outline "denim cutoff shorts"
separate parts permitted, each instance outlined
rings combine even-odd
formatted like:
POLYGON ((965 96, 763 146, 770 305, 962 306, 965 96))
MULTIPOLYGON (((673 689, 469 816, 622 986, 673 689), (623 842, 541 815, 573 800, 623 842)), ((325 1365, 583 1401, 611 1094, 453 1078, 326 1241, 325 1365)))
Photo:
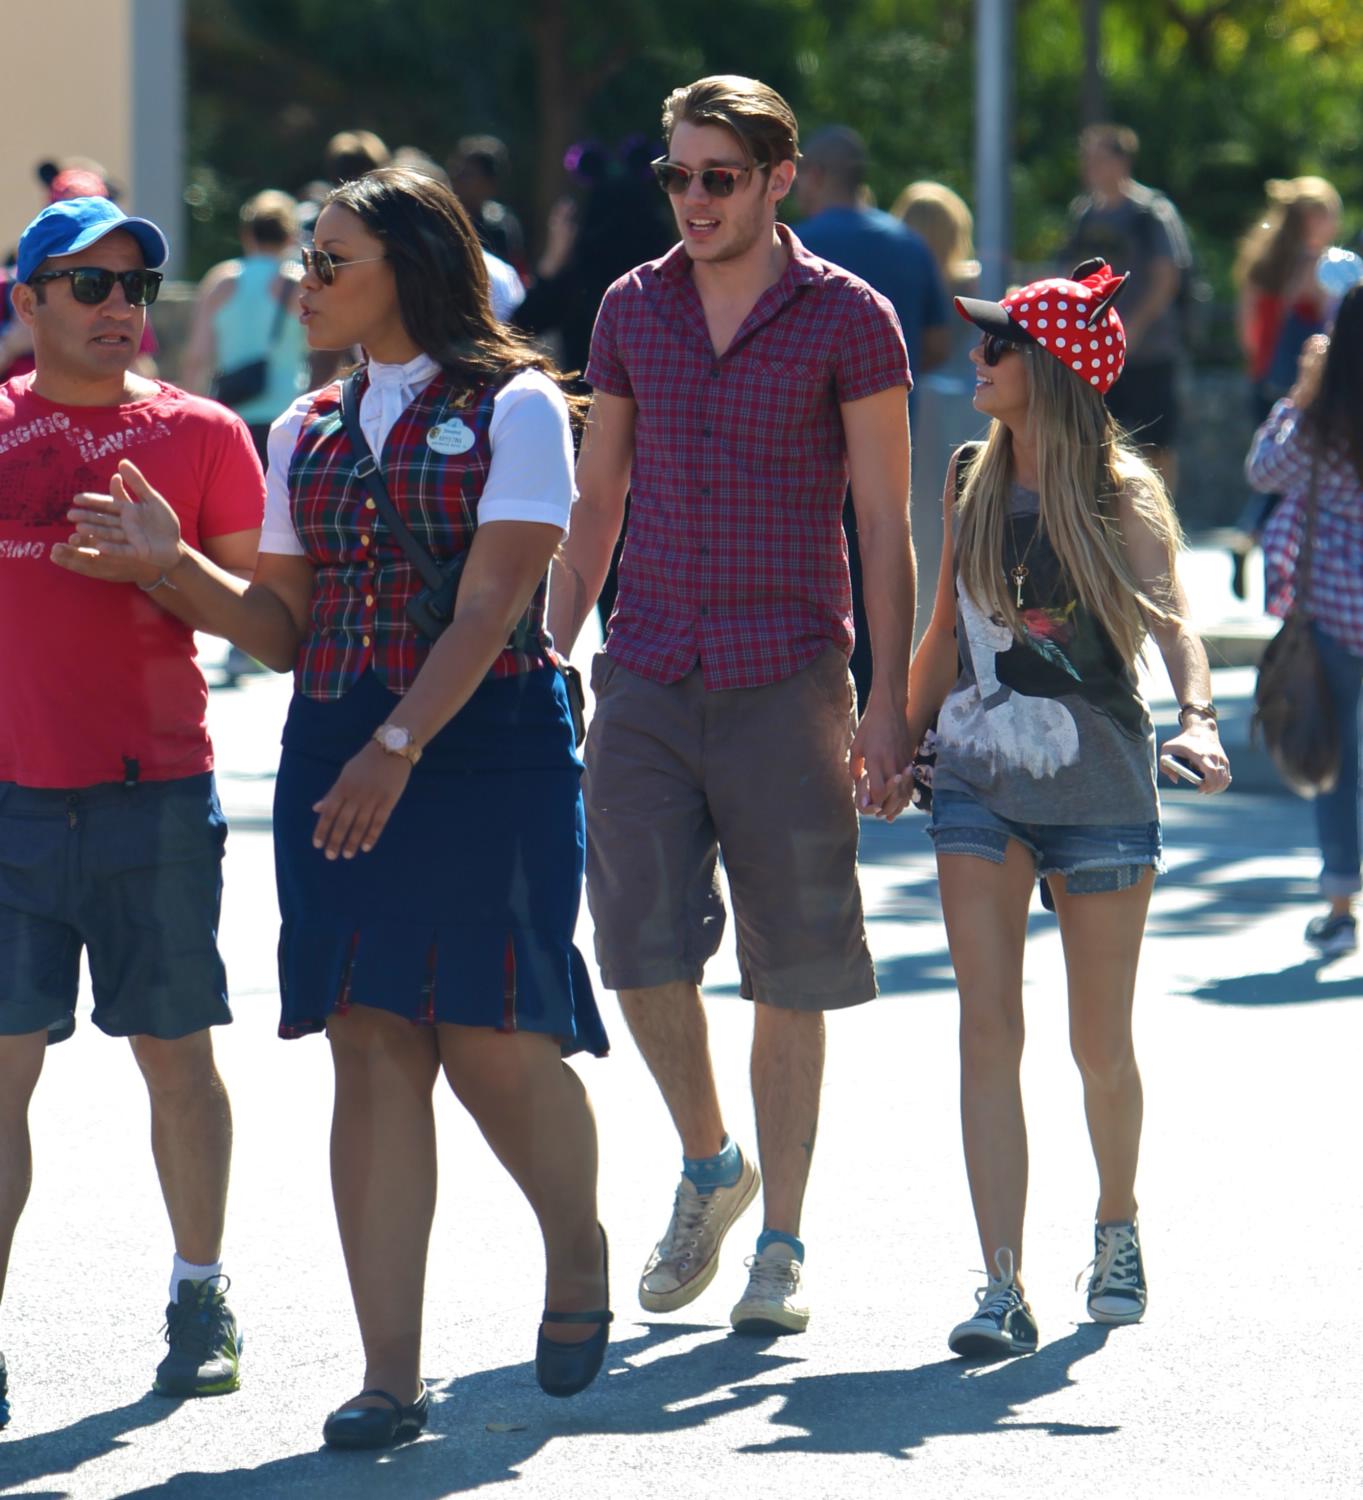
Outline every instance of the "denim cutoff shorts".
POLYGON ((1148 867, 1163 873, 1161 825, 1157 819, 1145 823, 1096 825, 1020 823, 997 815, 968 793, 940 790, 934 793, 930 833, 938 853, 971 854, 1001 865, 1009 838, 1028 848, 1035 862, 1045 908, 1055 910, 1044 877, 1063 874, 1068 892, 1082 894, 1122 891, 1136 885, 1148 867))

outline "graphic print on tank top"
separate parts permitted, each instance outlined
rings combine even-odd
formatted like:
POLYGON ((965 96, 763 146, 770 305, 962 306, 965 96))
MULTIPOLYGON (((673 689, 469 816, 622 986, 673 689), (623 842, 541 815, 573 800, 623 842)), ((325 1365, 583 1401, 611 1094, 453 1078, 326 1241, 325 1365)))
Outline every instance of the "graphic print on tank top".
POLYGON ((1068 700, 1077 699, 1136 745, 1144 742, 1145 727, 1131 671, 1095 618, 1079 604, 1042 532, 1036 512, 1015 511, 1005 547, 1005 574, 1021 561, 1027 566, 1020 617, 1025 635, 1019 640, 1006 625, 988 615, 957 579, 958 617, 963 638, 959 647, 974 679, 949 696, 940 713, 938 732, 964 755, 984 763, 992 775, 1013 769, 1038 778, 1049 778, 1079 761, 1081 733, 1068 700))

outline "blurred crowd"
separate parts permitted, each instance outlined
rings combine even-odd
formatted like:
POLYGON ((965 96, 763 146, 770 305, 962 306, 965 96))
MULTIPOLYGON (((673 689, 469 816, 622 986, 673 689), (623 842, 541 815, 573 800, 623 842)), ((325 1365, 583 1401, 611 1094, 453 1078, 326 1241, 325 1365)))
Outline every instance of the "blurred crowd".
MULTIPOLYGON (((568 370, 584 369, 595 312, 606 289, 623 271, 665 252, 675 236, 648 165, 662 144, 636 135, 617 144, 577 143, 564 155, 564 191, 543 223, 526 228, 506 199, 512 174, 506 145, 489 133, 459 139, 444 164, 416 145, 391 149, 371 130, 346 130, 327 142, 316 178, 289 192, 266 186, 239 207, 240 256, 213 266, 202 280, 179 374, 188 390, 225 397, 259 435, 294 394, 330 376, 335 360, 310 358, 294 316, 300 247, 330 189, 381 165, 401 165, 434 177, 457 192, 485 249, 495 311, 543 340, 568 370), (233 373, 264 360, 265 379, 254 370, 245 396, 233 373)), ((887 213, 877 208, 868 185, 871 164, 863 138, 844 125, 818 130, 805 144, 796 194, 797 232, 810 250, 856 273, 891 300, 900 319, 915 376, 939 375, 927 388, 965 389, 969 334, 949 313, 951 297, 973 290, 979 275, 970 207, 950 186, 928 180, 906 184, 887 213)), ((1049 269, 1062 270, 1095 255, 1132 274, 1127 296, 1129 365, 1110 402, 1121 424, 1140 441, 1175 492, 1181 369, 1188 359, 1202 295, 1189 233, 1168 194, 1135 179, 1138 137, 1123 125, 1095 125, 1079 137, 1078 169, 1082 190, 1070 206, 1070 231, 1049 269)), ((1324 328, 1332 296, 1316 277, 1317 262, 1341 237, 1342 206, 1338 192, 1322 177, 1267 181, 1264 208, 1247 229, 1235 258, 1236 325, 1255 422, 1292 386, 1303 344, 1324 328)), ((38 203, 83 195, 120 197, 120 188, 96 160, 73 157, 37 166, 38 203)), ((31 347, 6 295, 0 309, 0 379, 31 369, 31 347)), ((1240 518, 1247 537, 1257 532, 1267 511, 1256 501, 1240 518)), ((149 326, 141 369, 154 371, 158 343, 149 326)))

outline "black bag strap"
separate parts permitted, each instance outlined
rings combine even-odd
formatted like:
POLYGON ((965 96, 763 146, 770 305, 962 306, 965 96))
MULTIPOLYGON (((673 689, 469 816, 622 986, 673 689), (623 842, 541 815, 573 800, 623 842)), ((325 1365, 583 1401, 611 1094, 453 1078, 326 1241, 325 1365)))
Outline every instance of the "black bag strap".
MULTIPOLYGON (((343 424, 357 460, 352 473, 364 486, 407 559, 427 588, 439 591, 447 581, 438 563, 414 536, 398 512, 388 491, 382 472, 364 436, 358 417, 359 388, 365 372, 361 367, 341 381, 340 407, 343 424)), ((547 654, 548 638, 544 630, 532 627, 528 608, 516 626, 509 644, 515 651, 526 652, 534 645, 547 654)))
POLYGON ((954 496, 954 503, 959 504, 965 485, 967 471, 984 444, 976 441, 969 441, 961 445, 956 451, 954 477, 955 481, 954 496))
POLYGON ((356 458, 353 474, 362 484, 397 541, 407 560, 427 587, 437 590, 443 586, 444 578, 438 563, 414 536, 398 512, 390 496, 381 470, 364 436, 358 416, 359 388, 365 374, 361 367, 341 381, 340 409, 343 423, 356 458))

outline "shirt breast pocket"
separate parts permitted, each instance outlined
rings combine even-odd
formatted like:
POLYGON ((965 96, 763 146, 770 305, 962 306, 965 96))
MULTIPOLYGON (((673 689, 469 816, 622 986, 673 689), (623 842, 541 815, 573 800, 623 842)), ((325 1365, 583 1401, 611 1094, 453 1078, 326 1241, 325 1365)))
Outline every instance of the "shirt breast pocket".
POLYGON ((822 455, 829 445, 831 427, 837 424, 836 403, 827 371, 812 362, 795 357, 766 356, 754 358, 747 374, 753 386, 752 421, 744 424, 743 442, 763 464, 780 468, 790 464, 804 465, 822 455))

